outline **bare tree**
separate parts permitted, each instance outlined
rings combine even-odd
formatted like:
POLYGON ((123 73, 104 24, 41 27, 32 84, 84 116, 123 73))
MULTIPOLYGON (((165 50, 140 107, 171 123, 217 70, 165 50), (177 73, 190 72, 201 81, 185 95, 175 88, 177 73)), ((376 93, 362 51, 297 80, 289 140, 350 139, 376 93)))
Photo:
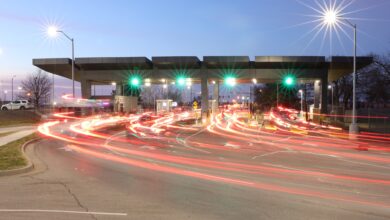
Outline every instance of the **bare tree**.
POLYGON ((37 70, 37 71, 29 75, 26 79, 21 82, 23 89, 27 92, 24 94, 20 95, 20 98, 27 99, 31 101, 34 104, 35 108, 39 109, 42 104, 49 98, 51 93, 52 83, 49 77, 46 73, 41 70, 37 70))
POLYGON ((387 84, 389 84, 390 82, 390 52, 386 55, 381 56, 379 55, 374 55, 374 65, 377 67, 378 71, 382 73, 385 78, 387 84))
MULTIPOLYGON (((390 98, 389 86, 390 82, 390 54, 381 56, 379 55, 371 54, 374 58, 373 63, 366 67, 357 71, 357 91, 356 91, 358 99, 363 99, 366 105, 373 106, 377 106, 381 105, 386 106, 390 98)), ((342 99, 342 103, 345 109, 352 107, 352 75, 350 74, 340 78, 334 82, 335 86, 334 91, 335 100, 335 104, 338 105, 340 99, 342 99)))

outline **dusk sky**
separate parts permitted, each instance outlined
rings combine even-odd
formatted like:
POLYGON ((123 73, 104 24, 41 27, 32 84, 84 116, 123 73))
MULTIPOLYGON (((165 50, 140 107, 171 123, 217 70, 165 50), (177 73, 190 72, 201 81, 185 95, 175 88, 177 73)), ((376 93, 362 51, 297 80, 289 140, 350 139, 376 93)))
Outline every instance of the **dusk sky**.
MULTIPOLYGON (((248 55, 252 59, 257 55, 352 55, 352 28, 342 25, 344 32, 339 30, 339 37, 333 32, 331 42, 328 34, 323 42, 326 33, 323 29, 316 37, 317 30, 312 31, 319 22, 308 22, 319 19, 308 15, 320 15, 313 8, 321 10, 313 0, 219 0, 204 0, 188 1, 178 0, 150 1, 113 0, 67 1, 51 0, 0 0, 0 15, 0 90, 8 89, 12 75, 16 75, 16 84, 37 68, 32 65, 32 58, 71 57, 70 42, 62 36, 52 39, 46 35, 46 26, 55 25, 75 39, 75 57, 145 56, 149 58, 153 56, 197 56, 201 59, 207 55, 248 55)), ((372 52, 382 54, 390 52, 390 0, 338 0, 335 5, 353 3, 344 9, 343 13, 353 12, 344 16, 358 25, 358 55, 365 55, 372 52)), ((55 77, 60 86, 70 86, 70 81, 55 77)))

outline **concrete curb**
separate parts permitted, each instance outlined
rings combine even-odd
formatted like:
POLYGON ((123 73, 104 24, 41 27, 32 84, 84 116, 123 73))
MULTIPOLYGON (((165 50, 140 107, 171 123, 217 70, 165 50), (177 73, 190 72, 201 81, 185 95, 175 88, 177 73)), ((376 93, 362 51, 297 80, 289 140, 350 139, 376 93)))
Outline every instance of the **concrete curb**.
POLYGON ((2 171, 0 171, 0 177, 5 176, 17 175, 18 174, 26 173, 34 169, 34 165, 30 159, 27 156, 25 152, 27 146, 39 140, 40 140, 40 138, 36 138, 26 142, 22 145, 21 150, 23 157, 27 160, 27 164, 25 167, 8 170, 2 171))

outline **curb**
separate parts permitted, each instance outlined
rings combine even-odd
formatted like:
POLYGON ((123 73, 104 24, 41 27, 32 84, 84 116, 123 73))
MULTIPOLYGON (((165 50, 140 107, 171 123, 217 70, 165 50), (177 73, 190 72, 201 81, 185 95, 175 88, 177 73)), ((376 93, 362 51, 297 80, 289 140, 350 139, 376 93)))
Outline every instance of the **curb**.
POLYGON ((36 138, 26 142, 22 145, 21 150, 23 156, 26 160, 27 161, 27 165, 25 167, 8 170, 2 171, 0 171, 0 177, 5 176, 9 176, 19 174, 26 173, 34 169, 34 165, 31 160, 27 157, 25 151, 27 146, 32 143, 37 141, 41 139, 40 138, 36 138))

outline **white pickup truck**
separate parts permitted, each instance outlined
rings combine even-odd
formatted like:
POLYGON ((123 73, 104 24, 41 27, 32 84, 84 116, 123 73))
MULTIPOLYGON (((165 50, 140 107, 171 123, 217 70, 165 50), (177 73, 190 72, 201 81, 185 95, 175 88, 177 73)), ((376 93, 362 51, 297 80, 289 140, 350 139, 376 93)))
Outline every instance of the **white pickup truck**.
POLYGON ((5 104, 1 106, 1 110, 22 110, 29 109, 33 108, 33 105, 27 100, 18 100, 5 104))

